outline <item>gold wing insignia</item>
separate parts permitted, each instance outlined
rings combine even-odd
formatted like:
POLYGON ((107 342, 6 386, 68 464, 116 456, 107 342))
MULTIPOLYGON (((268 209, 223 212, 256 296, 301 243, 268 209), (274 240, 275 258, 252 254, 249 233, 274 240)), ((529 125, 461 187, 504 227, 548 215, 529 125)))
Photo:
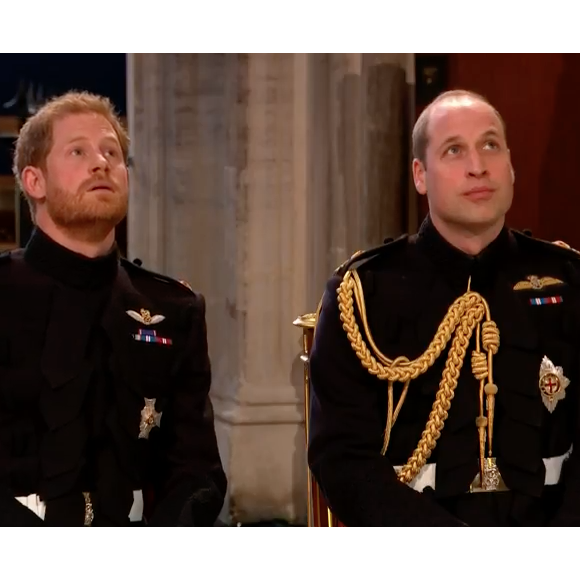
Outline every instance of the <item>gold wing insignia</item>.
POLYGON ((127 310, 126 312, 130 317, 144 325, 153 325, 158 323, 164 320, 166 318, 162 315, 151 315, 150 311, 145 309, 141 309, 139 314, 133 310, 127 310))
POLYGON ((527 279, 516 283, 513 288, 515 291, 526 290, 540 290, 546 287, 557 285, 561 285, 566 284, 561 280, 550 276, 540 277, 533 275, 527 277, 527 279))

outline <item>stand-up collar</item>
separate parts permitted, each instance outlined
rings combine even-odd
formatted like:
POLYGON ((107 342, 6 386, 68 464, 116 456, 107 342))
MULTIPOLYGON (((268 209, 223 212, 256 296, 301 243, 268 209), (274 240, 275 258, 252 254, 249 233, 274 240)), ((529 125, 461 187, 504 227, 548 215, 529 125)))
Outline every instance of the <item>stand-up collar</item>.
POLYGON ((512 239, 508 228, 504 226, 496 238, 478 254, 474 256, 463 252, 443 238, 434 225, 431 219, 428 215, 420 227, 417 238, 417 245, 426 255, 433 265, 454 287, 461 288, 465 291, 470 277, 471 277, 471 290, 482 290, 489 287, 498 269, 508 258, 511 253, 512 245, 512 239))
POLYGON ((116 244, 107 255, 95 258, 90 258, 72 251, 56 242, 40 229, 36 227, 24 251, 25 260, 35 269, 55 279, 64 285, 83 290, 97 289, 111 284, 115 278, 117 273, 119 260, 119 252, 116 244))

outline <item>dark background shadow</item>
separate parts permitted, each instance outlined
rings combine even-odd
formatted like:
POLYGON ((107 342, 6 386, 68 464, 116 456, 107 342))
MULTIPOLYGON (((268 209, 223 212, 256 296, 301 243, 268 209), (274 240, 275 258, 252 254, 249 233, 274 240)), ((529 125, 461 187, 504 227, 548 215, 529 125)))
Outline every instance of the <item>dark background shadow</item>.
POLYGON ((580 54, 562 54, 561 58, 562 68, 555 90, 553 106, 543 112, 551 118, 539 181, 539 212, 543 235, 551 241, 562 239, 576 248, 580 248, 580 229, 578 225, 580 206, 578 171, 580 167, 580 110, 579 106, 580 72, 580 54))

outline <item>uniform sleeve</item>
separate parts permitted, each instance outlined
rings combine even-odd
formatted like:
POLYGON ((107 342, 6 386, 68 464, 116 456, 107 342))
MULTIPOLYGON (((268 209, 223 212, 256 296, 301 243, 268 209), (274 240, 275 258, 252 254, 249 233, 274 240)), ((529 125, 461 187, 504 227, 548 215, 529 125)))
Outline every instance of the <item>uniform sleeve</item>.
POLYGON ((580 268, 576 259, 567 271, 575 288, 573 315, 568 321, 576 340, 576 364, 569 389, 573 389, 573 399, 575 403, 574 427, 572 445, 572 452, 569 458, 564 463, 562 469, 560 483, 563 488, 562 502, 557 512, 548 525, 555 526, 569 526, 576 527, 580 526, 580 268))
POLYGON ((8 486, 0 482, 0 527, 36 527, 45 525, 43 520, 30 510, 15 499, 8 486))
MULTIPOLYGON (((572 452, 568 460, 565 461, 563 466, 560 480, 563 487, 563 500, 561 505, 555 515, 549 523, 552 526, 557 526, 576 527, 580 526, 580 385, 575 385, 576 389, 575 398, 576 417, 572 452)), ((578 349, 577 375, 580 379, 580 349, 578 349)))
POLYGON ((459 526, 464 525, 428 497, 399 482, 392 466, 381 453, 384 426, 382 422, 376 380, 363 368, 351 347, 340 321, 336 291, 341 279, 335 277, 328 282, 317 326, 310 359, 311 399, 310 437, 308 454, 310 467, 334 514, 347 526, 459 526))
POLYGON ((156 525, 213 526, 223 505, 227 484, 218 449, 214 425, 213 411, 209 395, 211 380, 211 367, 208 352, 204 297, 198 294, 195 298, 193 319, 186 354, 181 365, 177 386, 162 418, 161 429, 166 445, 167 474, 163 498, 154 513, 150 523, 156 525))

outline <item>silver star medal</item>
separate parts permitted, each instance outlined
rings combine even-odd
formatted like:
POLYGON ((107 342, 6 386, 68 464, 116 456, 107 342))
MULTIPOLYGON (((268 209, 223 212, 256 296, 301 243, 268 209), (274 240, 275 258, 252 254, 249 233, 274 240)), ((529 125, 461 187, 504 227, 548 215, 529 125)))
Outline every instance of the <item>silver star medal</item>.
POLYGON ((148 439, 150 431, 156 426, 159 427, 161 419, 162 413, 156 411, 155 406, 156 399, 149 399, 145 398, 145 405, 141 412, 140 430, 138 438, 148 439))
POLYGON ((543 402, 550 413, 554 412, 557 402, 565 398, 565 390, 571 381, 564 376, 562 367, 556 367, 545 355, 541 363, 539 385, 543 402))

